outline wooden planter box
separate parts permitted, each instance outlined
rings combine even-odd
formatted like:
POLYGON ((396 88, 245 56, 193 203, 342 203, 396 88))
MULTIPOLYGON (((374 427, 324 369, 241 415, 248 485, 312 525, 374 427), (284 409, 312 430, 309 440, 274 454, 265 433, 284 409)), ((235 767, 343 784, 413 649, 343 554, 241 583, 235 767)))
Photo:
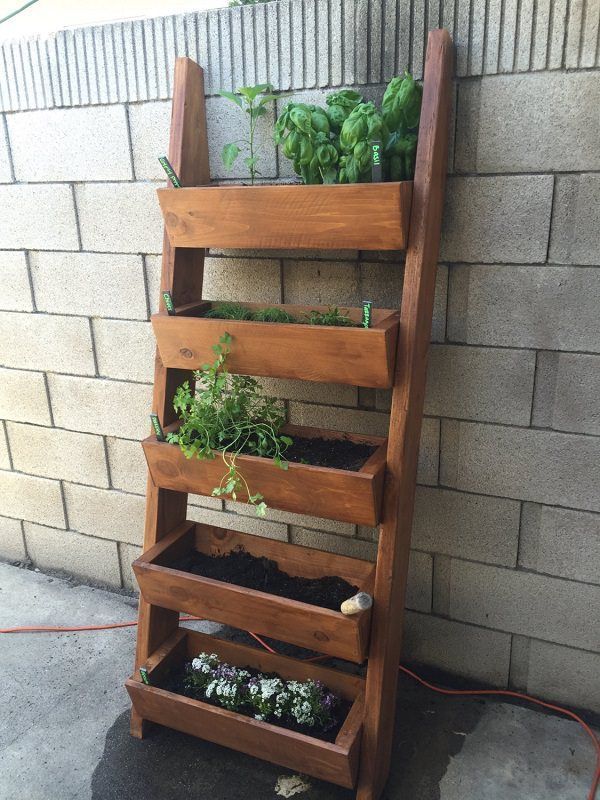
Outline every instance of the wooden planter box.
POLYGON ((172 245, 178 247, 202 248, 213 247, 234 248, 283 249, 292 248, 398 250, 406 248, 412 196, 412 182, 306 186, 302 185, 262 185, 258 186, 218 185, 177 189, 167 188, 157 190, 167 232, 172 245))
POLYGON ((251 667, 267 673, 275 672, 285 679, 306 680, 310 678, 321 681, 335 693, 353 703, 349 713, 334 743, 329 743, 149 685, 143 684, 137 675, 126 681, 126 687, 136 710, 143 718, 302 773, 349 788, 355 786, 363 718, 363 679, 354 676, 213 638, 197 632, 180 629, 153 654, 146 665, 150 683, 158 683, 170 668, 194 657, 203 651, 214 652, 227 663, 242 667, 251 667))
MULTIPOLYGON (((252 492, 260 492, 268 506, 277 509, 374 527, 379 522, 386 458, 387 440, 380 437, 349 434, 315 428, 287 425, 282 431, 293 437, 344 439, 378 445, 377 449, 358 472, 294 463, 289 463, 286 471, 275 465, 271 459, 256 456, 242 455, 235 460, 252 492)), ((185 457, 179 446, 158 441, 154 435, 142 442, 152 480, 159 488, 210 496, 214 488, 219 485, 226 468, 218 453, 214 459, 206 460, 185 457)), ((239 490, 238 500, 247 501, 247 495, 239 490)), ((175 425, 168 427, 167 431, 174 429, 175 425)))
MULTIPOLYGON (((203 316, 217 302, 207 302, 179 308, 177 317, 163 312, 152 316, 152 323, 162 362, 166 367, 193 370, 214 359, 213 346, 226 332, 232 336, 231 351, 227 359, 227 370, 236 374, 276 377, 383 388, 392 387, 399 325, 399 311, 374 309, 372 313, 372 327, 368 329, 335 327, 300 324, 211 319, 203 316)), ((285 310, 297 318, 312 310, 327 311, 326 306, 271 305, 285 310)), ((343 309, 357 324, 361 320, 362 308, 343 309)), ((266 304, 242 303, 244 307, 255 309, 264 308, 266 304)))
POLYGON ((215 580, 180 570, 175 565, 193 549, 211 555, 222 555, 240 547, 255 556, 275 560, 280 569, 294 576, 317 578, 333 575, 344 579, 366 592, 373 593, 374 565, 370 562, 206 525, 186 522, 176 528, 132 564, 144 599, 150 604, 187 613, 257 633, 333 656, 360 663, 367 657, 371 609, 348 617, 336 611, 215 580))

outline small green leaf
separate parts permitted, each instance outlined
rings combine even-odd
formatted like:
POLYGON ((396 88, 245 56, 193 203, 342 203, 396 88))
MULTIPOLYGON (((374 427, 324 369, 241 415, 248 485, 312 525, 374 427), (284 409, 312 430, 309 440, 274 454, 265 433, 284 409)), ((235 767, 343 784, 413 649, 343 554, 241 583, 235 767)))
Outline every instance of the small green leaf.
POLYGON ((248 157, 244 159, 244 162, 249 169, 250 169, 258 163, 259 159, 257 156, 253 156, 255 157, 248 157))
POLYGON ((224 146, 222 153, 222 160, 225 167, 228 171, 232 169, 234 163, 240 153, 240 148, 236 144, 232 143, 224 146))
POLYGON ((282 435, 278 438, 280 438, 281 442, 289 446, 293 446, 293 439, 288 436, 284 435, 282 435))
POLYGON ((264 92, 271 91, 273 87, 269 84, 261 84, 255 86, 245 87, 241 87, 237 89, 237 93, 242 95, 251 101, 255 100, 258 96, 264 92))
POLYGON ((243 104, 241 98, 234 93, 229 91, 221 90, 219 93, 221 96, 233 102, 241 108, 242 108, 243 104))

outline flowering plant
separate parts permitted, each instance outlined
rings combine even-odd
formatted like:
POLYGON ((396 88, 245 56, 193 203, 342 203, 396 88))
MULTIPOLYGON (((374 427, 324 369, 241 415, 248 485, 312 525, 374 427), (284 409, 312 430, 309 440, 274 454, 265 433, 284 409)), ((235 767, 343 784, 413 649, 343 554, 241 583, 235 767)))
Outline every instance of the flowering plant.
POLYGON ((184 680, 184 688, 193 695, 208 699, 230 710, 254 716, 257 720, 289 722, 325 730, 331 728, 336 722, 334 713, 340 702, 338 698, 327 690, 320 681, 309 680, 304 682, 284 680, 276 676, 267 676, 221 662, 217 655, 202 652, 187 665, 184 680))

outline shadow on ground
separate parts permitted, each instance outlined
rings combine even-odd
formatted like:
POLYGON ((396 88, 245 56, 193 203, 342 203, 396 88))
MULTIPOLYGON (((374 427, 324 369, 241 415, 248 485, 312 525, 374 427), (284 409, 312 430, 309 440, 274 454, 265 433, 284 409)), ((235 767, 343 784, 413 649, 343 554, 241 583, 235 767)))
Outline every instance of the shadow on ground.
MULTIPOLYGON (((279 776, 292 774, 284 769, 168 729, 156 727, 143 742, 129 736, 129 714, 119 716, 108 732, 103 755, 95 770, 92 781, 92 800, 181 800, 186 797, 216 800, 271 800, 280 797, 275 790, 279 776)), ((391 775, 385 797, 389 800, 440 800, 439 783, 446 771, 451 757, 460 751, 468 733, 475 728, 485 709, 485 701, 466 701, 438 697, 412 683, 410 679, 401 677, 391 775)), ((311 789, 296 796, 301 800, 353 800, 355 793, 311 779, 311 789)))

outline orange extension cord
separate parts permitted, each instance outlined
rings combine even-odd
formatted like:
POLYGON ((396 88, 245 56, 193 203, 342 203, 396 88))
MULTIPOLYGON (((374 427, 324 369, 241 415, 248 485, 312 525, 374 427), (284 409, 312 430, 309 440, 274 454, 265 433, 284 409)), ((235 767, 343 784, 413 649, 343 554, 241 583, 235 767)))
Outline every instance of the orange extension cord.
MULTIPOLYGON (((454 690, 436 686, 428 682, 406 667, 399 665, 399 670, 430 690, 448 696, 497 696, 514 698, 528 702, 562 714, 574 720, 580 725, 590 738, 596 751, 596 767, 593 780, 587 800, 594 800, 600 781, 600 741, 589 725, 578 715, 570 710, 554 704, 548 703, 523 693, 506 690, 454 690)), ((137 626, 137 621, 96 625, 58 627, 60 626, 29 626, 0 629, 0 634, 47 632, 71 632, 104 630, 137 626)), ((260 637, 249 631, 251 636, 270 652, 276 655, 277 651, 272 648, 260 637)), ((179 621, 200 621, 201 618, 193 616, 182 616, 179 621)), ((305 660, 310 661, 323 660, 329 656, 318 656, 305 660)))

